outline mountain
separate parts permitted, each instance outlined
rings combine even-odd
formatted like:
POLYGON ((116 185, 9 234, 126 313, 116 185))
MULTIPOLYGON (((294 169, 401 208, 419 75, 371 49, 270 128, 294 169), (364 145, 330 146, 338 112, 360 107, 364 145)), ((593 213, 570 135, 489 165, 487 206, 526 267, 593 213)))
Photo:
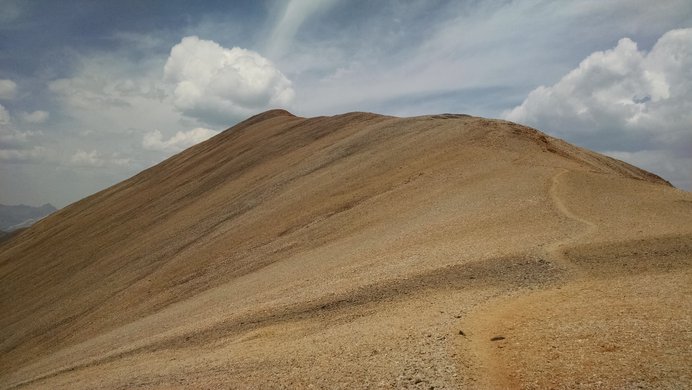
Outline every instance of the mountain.
POLYGON ((0 388, 309 388, 459 388, 576 388, 685 388, 692 378, 692 195, 641 169, 510 122, 450 114, 401 118, 361 112, 306 119, 277 109, 253 117, 129 179, 51 214, 0 245, 0 388))
POLYGON ((38 207, 23 205, 18 205, 10 206, 0 204, 0 230, 3 230, 7 232, 29 226, 44 217, 56 211, 55 207, 48 203, 38 207))

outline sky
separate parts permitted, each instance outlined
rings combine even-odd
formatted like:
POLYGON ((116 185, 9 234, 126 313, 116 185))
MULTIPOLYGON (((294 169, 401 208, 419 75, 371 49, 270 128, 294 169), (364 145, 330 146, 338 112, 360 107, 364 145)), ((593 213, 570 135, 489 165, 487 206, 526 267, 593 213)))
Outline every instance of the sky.
POLYGON ((60 208, 116 183, 226 129, 253 114, 273 108, 284 108, 299 116, 333 115, 357 110, 404 116, 451 112, 504 119, 528 125, 575 144, 621 159, 660 175, 681 189, 692 190, 692 3, 688 0, 585 0, 581 1, 529 0, 382 0, 150 1, 0 0, 0 203, 39 205, 49 202, 60 208))

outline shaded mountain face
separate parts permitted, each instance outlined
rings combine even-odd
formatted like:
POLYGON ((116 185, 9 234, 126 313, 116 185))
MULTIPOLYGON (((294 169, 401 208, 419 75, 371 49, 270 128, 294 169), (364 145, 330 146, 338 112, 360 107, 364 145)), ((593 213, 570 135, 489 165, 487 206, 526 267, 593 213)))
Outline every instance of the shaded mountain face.
POLYGON ((0 204, 0 230, 7 232, 27 227, 48 215, 57 210, 53 205, 47 204, 37 207, 25 205, 12 205, 14 206, 0 204))
POLYGON ((249 119, 129 179, 56 212, 0 245, 0 387, 215 387, 287 387, 447 386, 510 387, 528 382, 543 387, 584 383, 597 379, 613 387, 628 387, 633 377, 647 385, 676 387, 690 371, 690 340, 676 337, 691 327, 688 302, 692 253, 692 194, 676 189, 651 173, 510 122, 450 114, 403 118, 361 113, 312 118, 299 118, 283 110, 272 110, 249 119), (635 337, 643 329, 657 336, 643 341, 635 337), (581 359, 577 367, 553 363, 581 359), (665 317, 688 318, 669 324, 665 317))

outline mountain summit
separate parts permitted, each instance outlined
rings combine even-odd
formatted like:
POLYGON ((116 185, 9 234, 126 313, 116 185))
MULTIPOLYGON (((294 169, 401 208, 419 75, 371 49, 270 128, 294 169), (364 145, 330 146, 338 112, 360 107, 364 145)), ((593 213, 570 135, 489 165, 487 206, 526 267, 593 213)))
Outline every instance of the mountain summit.
POLYGON ((515 123, 454 114, 402 118, 358 112, 328 117, 304 118, 274 109, 251 118, 131 178, 54 213, 0 245, 0 388, 118 388, 139 387, 336 388, 579 387, 685 387, 692 376, 692 305, 692 194, 675 188, 657 176, 620 161, 575 146, 515 123))

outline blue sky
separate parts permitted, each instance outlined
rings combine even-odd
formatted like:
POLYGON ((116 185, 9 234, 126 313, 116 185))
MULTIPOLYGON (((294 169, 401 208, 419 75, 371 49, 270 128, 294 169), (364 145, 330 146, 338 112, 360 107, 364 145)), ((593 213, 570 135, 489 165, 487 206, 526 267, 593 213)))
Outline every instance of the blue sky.
POLYGON ((542 1, 538 0, 413 1, 303 0, 277 1, 0 1, 0 204, 55 204, 58 208, 113 184, 228 127, 250 115, 279 106, 303 116, 327 115, 359 110, 404 116, 445 112, 462 113, 516 121, 651 170, 688 191, 692 186, 692 3, 687 0, 542 1))

